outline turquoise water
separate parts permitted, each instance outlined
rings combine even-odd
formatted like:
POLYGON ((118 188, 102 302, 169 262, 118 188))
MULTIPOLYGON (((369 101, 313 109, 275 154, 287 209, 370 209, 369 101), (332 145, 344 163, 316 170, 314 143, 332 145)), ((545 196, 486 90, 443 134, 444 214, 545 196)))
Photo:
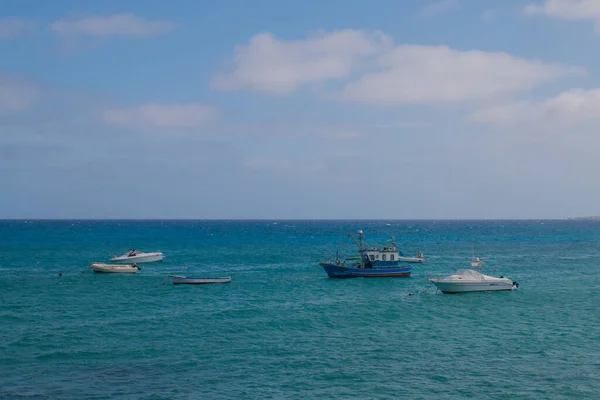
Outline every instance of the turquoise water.
POLYGON ((150 222, 86 221, 0 221, 0 398, 21 399, 138 399, 389 398, 440 399, 453 398, 600 398, 600 223, 581 221, 360 221, 158 221, 150 222), (332 254, 348 232, 363 229, 368 243, 381 244, 393 234, 404 253, 424 252, 429 262, 414 267, 412 278, 333 280, 315 265, 320 258, 332 254), (477 254, 486 261, 486 273, 508 276, 521 284, 516 292, 442 295, 426 283, 427 274, 445 274, 468 265, 475 239, 477 254), (119 254, 132 247, 147 251, 163 250, 167 257, 163 263, 144 264, 135 276, 82 273, 91 261, 105 261, 110 254, 119 254), (167 273, 233 276, 230 285, 188 286, 161 285, 167 273))

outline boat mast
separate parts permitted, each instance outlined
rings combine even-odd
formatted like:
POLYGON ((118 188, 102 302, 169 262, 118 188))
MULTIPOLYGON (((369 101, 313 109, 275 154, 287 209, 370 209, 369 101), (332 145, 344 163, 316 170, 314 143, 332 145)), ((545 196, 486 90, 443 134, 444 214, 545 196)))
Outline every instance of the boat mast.
POLYGON ((359 240, 357 241, 353 234, 349 233, 348 235, 354 242, 358 247, 359 249, 360 259, 360 263, 363 268, 364 268, 365 264, 365 260, 364 259, 365 255, 361 252, 364 250, 363 243, 363 231, 358 229, 357 233, 359 236, 359 240))
POLYGON ((359 250, 363 251, 363 232, 362 230, 358 230, 357 232, 359 236, 359 250))
POLYGON ((363 249, 363 232, 362 230, 358 230, 357 233, 359 236, 359 240, 358 244, 360 257, 360 264, 362 268, 365 268, 365 262, 364 257, 366 256, 362 253, 363 249))

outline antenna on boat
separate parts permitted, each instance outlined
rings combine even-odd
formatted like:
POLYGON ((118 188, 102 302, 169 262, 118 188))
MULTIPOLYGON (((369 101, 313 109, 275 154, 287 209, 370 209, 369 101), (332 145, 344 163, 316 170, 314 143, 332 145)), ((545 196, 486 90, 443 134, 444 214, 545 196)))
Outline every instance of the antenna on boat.
POLYGON ((362 230, 358 230, 357 233, 359 236, 359 249, 362 250, 363 248, 363 232, 362 230))

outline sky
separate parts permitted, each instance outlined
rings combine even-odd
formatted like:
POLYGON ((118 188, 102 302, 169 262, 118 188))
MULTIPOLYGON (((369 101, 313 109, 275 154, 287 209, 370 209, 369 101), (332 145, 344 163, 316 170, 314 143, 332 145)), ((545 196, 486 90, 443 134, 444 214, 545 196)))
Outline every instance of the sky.
POLYGON ((53 0, 1 0, 0 5, 0 218, 30 218, 361 219, 559 218, 600 214, 600 156, 600 0, 369 0, 311 0, 292 2, 273 0, 144 0, 53 0))

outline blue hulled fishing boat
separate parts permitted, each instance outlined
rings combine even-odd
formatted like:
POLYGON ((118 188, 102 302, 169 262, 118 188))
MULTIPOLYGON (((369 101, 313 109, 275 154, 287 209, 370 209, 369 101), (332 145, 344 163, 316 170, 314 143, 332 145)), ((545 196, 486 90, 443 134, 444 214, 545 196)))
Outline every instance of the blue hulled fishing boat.
POLYGON ((341 258, 339 249, 333 259, 320 262, 319 264, 323 267, 330 278, 376 277, 409 277, 412 271, 412 266, 400 266, 400 255, 393 237, 391 240, 391 245, 380 248, 372 247, 365 247, 363 240, 363 231, 358 230, 358 240, 350 233, 344 246, 348 243, 348 238, 352 240, 358 247, 358 255, 353 257, 341 258))

